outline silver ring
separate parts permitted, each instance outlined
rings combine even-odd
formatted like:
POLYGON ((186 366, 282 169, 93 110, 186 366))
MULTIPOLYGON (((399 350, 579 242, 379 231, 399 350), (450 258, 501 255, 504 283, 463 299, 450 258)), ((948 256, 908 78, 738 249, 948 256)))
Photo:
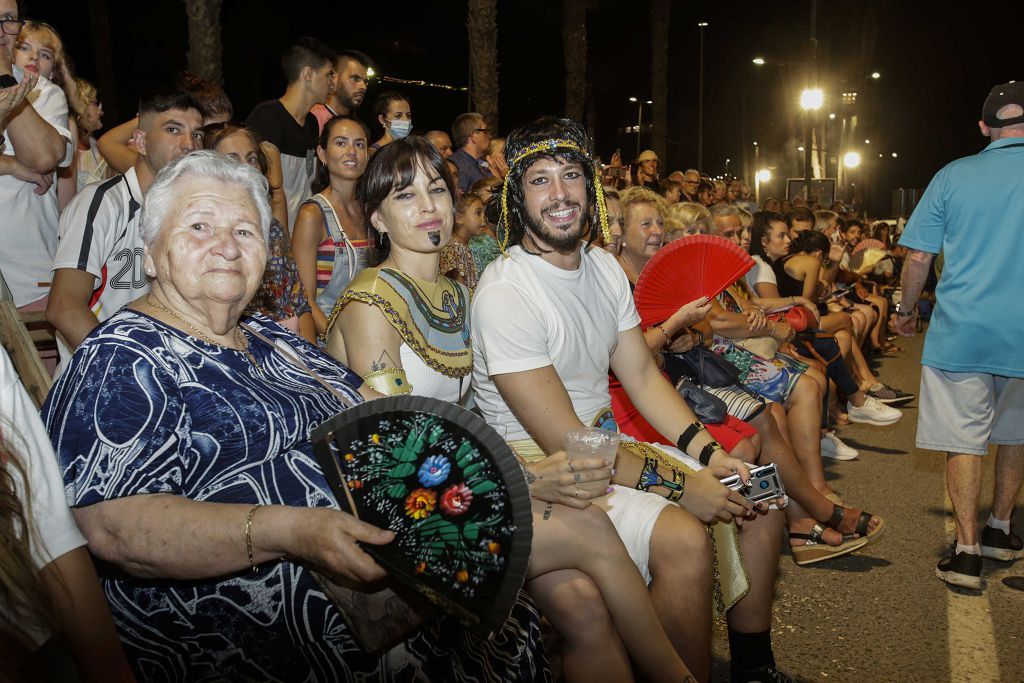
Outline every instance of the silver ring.
POLYGON ((576 472, 574 468, 571 460, 568 460, 567 462, 569 470, 572 472, 576 472))
POLYGON ((575 492, 574 497, 578 499, 579 499, 580 490, 577 486, 575 492))

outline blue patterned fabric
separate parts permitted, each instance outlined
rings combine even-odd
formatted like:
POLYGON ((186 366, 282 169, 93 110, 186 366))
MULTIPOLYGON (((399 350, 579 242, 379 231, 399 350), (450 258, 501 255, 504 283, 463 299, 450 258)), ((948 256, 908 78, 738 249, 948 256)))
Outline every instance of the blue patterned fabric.
MULTIPOLYGON (((335 507, 333 497, 312 453, 309 431, 341 409, 340 401, 269 345, 249 335, 250 348, 260 367, 255 367, 242 352, 208 344, 126 308, 90 333, 53 389, 41 410, 63 470, 69 504, 78 507, 138 494, 167 493, 207 502, 335 507)), ((287 560, 267 563, 257 575, 248 572, 201 581, 142 580, 104 566, 100 577, 123 643, 140 680, 409 680, 426 675, 433 680, 475 679, 538 680, 547 677, 546 663, 539 651, 538 619, 532 603, 521 601, 503 632, 503 650, 469 635, 444 618, 380 658, 360 651, 339 614, 305 567, 287 560)), ((357 403, 360 378, 333 359, 265 317, 256 316, 242 321, 269 339, 296 352, 318 374, 357 403)))

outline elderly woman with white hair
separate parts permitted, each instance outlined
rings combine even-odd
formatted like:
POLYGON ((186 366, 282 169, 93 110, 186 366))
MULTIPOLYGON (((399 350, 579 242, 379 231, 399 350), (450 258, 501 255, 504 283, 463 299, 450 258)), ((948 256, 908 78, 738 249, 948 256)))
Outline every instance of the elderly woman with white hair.
POLYGON ((151 292, 115 314, 86 337, 45 403, 42 414, 55 448, 74 515, 100 565, 101 581, 128 658, 140 680, 293 680, 412 679, 415 671, 435 680, 454 680, 457 670, 487 665, 505 680, 527 679, 544 674, 528 609, 524 628, 513 617, 505 627, 520 648, 498 660, 448 618, 432 623, 402 642, 400 658, 362 652, 333 604, 314 581, 312 568, 334 579, 360 583, 381 579, 386 574, 357 544, 388 544, 393 535, 339 511, 311 450, 310 430, 342 409, 341 394, 355 403, 375 395, 354 373, 295 334, 261 315, 242 315, 262 280, 271 217, 266 180, 254 169, 210 150, 191 154, 163 168, 145 197, 140 220, 151 292))

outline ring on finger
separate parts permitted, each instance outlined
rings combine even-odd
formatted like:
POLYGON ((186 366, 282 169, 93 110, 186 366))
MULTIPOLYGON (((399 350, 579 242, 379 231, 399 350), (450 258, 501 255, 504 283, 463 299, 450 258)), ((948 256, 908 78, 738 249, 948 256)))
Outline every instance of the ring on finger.
POLYGON ((578 499, 580 498, 580 490, 578 486, 577 486, 575 490, 574 497, 578 499))
POLYGON ((567 462, 569 470, 573 472, 575 472, 572 461, 570 460, 567 461, 567 462))

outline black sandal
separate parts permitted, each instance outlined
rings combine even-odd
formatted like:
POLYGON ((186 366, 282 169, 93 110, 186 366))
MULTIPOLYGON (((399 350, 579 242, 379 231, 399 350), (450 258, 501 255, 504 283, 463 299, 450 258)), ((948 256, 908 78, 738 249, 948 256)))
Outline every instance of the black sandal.
POLYGON ((789 539, 794 540, 805 540, 803 545, 790 545, 790 549, 796 564, 802 566, 811 564, 845 555, 855 551, 867 545, 868 540, 862 537, 856 538, 851 534, 842 534, 842 544, 835 546, 828 545, 823 539, 823 535, 828 527, 820 523, 816 523, 808 534, 789 532, 789 539))
MULTIPOLYGON (((854 533, 860 537, 868 539, 868 542, 874 542, 881 536, 886 524, 884 518, 873 514, 866 511, 862 511, 858 518, 854 533), (872 517, 878 517, 879 523, 877 527, 873 530, 869 530, 868 526, 872 517)), ((845 516, 845 507, 838 505, 834 505, 833 513, 825 525, 839 532, 839 528, 845 516)), ((848 536, 853 539, 852 534, 843 534, 844 542, 848 536)))

